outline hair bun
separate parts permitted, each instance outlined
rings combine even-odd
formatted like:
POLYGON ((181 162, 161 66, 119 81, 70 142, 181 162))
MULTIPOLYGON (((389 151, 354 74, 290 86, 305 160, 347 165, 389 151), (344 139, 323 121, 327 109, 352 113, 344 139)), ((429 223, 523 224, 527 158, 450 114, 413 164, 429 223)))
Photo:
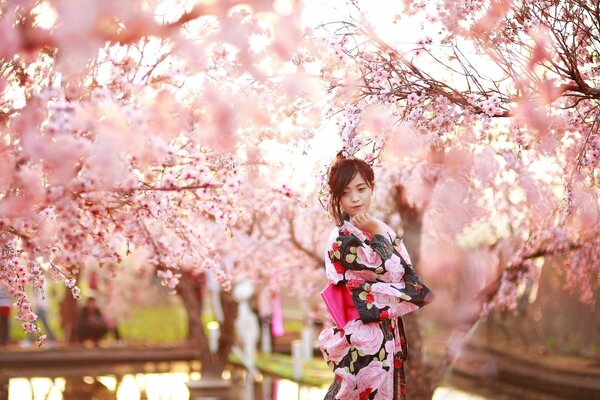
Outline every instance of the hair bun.
POLYGON ((343 149, 336 154, 336 162, 338 162, 346 159, 343 149))

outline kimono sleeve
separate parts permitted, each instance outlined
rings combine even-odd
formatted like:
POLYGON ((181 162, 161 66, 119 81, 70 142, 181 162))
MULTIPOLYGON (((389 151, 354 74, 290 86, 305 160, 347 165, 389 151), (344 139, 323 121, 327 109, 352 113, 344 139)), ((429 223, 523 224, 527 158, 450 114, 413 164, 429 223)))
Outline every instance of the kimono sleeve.
POLYGON ((350 290, 352 299, 358 311, 361 321, 366 323, 396 318, 425 306, 431 301, 428 295, 431 291, 421 280, 412 267, 402 260, 402 265, 405 271, 403 279, 399 282, 386 283, 377 281, 377 275, 385 273, 385 262, 392 257, 393 252, 391 243, 383 236, 375 235, 371 243, 372 255, 362 249, 360 240, 352 235, 347 235, 339 238, 342 242, 339 249, 340 260, 339 261, 344 268, 355 271, 352 275, 361 279, 350 279, 345 281, 350 290))
POLYGON ((427 305, 431 301, 426 301, 427 294, 434 294, 421 280, 417 274, 414 270, 411 265, 404 265, 405 270, 404 281, 406 286, 404 292, 411 297, 411 302, 420 307, 427 305))
POLYGON ((405 270, 404 278, 401 282, 387 283, 377 281, 377 276, 386 272, 385 263, 392 257, 394 248, 389 240, 381 235, 374 235, 369 246, 365 246, 354 234, 341 235, 337 237, 333 250, 330 254, 331 259, 337 271, 344 274, 344 281, 350 290, 352 299, 356 307, 362 322, 366 323, 397 318, 407 313, 414 311, 427 304, 424 299, 430 291, 422 282, 411 266, 404 262, 402 263, 405 270), (354 271, 353 276, 360 276, 361 279, 346 279, 346 270, 354 271))
POLYGON ((371 281, 356 281, 350 280, 347 284, 350 290, 352 299, 357 309, 360 318, 362 322, 366 323, 379 321, 387 319, 394 319, 423 307, 430 302, 425 300, 426 296, 432 291, 421 283, 404 282, 394 283, 390 283, 371 281))

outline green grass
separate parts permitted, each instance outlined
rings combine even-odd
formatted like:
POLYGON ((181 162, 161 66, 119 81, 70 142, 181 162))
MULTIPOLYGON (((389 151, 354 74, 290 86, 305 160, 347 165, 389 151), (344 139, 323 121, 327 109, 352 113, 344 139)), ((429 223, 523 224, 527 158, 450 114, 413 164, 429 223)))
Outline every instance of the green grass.
MULTIPOLYGON (((130 317, 118 323, 119 332, 123 340, 169 343, 174 343, 182 341, 186 338, 187 330, 187 319, 185 309, 177 304, 172 303, 158 306, 142 307, 132 307, 130 317)), ((53 301, 50 307, 49 318, 49 322, 52 329, 59 340, 61 340, 63 336, 58 310, 59 308, 58 301, 53 301)), ((11 341, 16 342, 23 340, 27 337, 21 326, 21 322, 15 319, 16 312, 13 308, 10 320, 10 335, 11 341)), ((43 328, 40 323, 40 328, 43 328)))
MULTIPOLYGON (((257 353, 256 366, 262 373, 266 374, 273 375, 287 379, 293 380, 293 358, 289 355, 276 353, 272 354, 257 353)), ((303 375, 299 382, 311 386, 324 386, 330 384, 334 376, 331 370, 322 358, 314 358, 303 363, 303 375)), ((241 364, 239 360, 233 353, 230 356, 230 361, 237 364, 241 364)))
MULTIPOLYGON (((144 307, 132 305, 128 319, 118 321, 118 328, 122 339, 129 341, 142 341, 172 344, 185 340, 187 335, 187 317, 186 312, 178 298, 173 298, 158 306, 148 306, 144 307)), ((49 290, 50 302, 48 319, 51 327, 58 340, 63 339, 63 334, 59 314, 59 303, 64 294, 64 285, 60 282, 49 282, 49 290)), ((27 337, 21 326, 21 322, 15 319, 16 312, 13 308, 10 320, 10 337, 13 342, 21 341, 27 337)), ((300 320, 284 319, 284 328, 287 333, 300 333, 304 323, 300 320)), ((216 319, 212 313, 204 313, 201 318, 203 325, 216 319)), ((82 299, 78 302, 81 308, 85 302, 87 288, 83 284, 82 289, 82 299)))
POLYGON ((187 333, 187 319, 185 310, 181 307, 174 305, 165 305, 141 308, 136 308, 132 310, 131 315, 127 320, 119 322, 118 327, 121 337, 126 340, 135 340, 166 343, 173 343, 185 340, 187 333))
POLYGON ((297 333, 301 332, 304 327, 304 325, 303 321, 299 320, 285 320, 284 318, 284 328, 285 332, 292 333, 297 333))

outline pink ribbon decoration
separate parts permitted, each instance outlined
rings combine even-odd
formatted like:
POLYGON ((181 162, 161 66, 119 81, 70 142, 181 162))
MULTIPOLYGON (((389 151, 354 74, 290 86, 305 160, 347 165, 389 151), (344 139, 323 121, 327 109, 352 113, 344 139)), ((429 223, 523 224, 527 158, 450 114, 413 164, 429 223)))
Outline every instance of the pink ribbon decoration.
POLYGON ((272 325, 271 330, 272 328, 272 333, 274 337, 281 337, 285 333, 284 329, 282 311, 281 305, 281 301, 278 295, 274 295, 272 298, 273 304, 272 325))

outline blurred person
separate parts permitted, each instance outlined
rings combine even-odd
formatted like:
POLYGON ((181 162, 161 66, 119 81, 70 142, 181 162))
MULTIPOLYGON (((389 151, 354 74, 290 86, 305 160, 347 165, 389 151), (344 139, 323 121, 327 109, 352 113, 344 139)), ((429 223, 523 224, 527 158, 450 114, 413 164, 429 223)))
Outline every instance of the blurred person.
POLYGON ((5 289, 0 286, 0 346, 6 346, 9 342, 10 320, 9 321, 11 310, 11 301, 5 289))
MULTIPOLYGON (((329 171, 330 208, 337 225, 329 236, 325 258, 325 266, 329 293, 347 292, 350 299, 348 305, 355 310, 348 319, 336 318, 342 326, 335 326, 324 329, 319 336, 319 344, 325 359, 334 372, 335 377, 326 394, 325 400, 343 399, 377 399, 406 400, 406 381, 404 365, 408 350, 405 330, 401 316, 429 304, 433 299, 433 292, 423 284, 413 269, 410 259, 402 240, 389 226, 369 214, 375 186, 374 172, 370 165, 362 160, 346 156, 340 151, 329 171)), ((340 311, 335 307, 329 311, 337 317, 340 311)))
POLYGON ((115 324, 109 324, 103 315, 98 305, 96 298, 91 296, 87 298, 86 304, 82 308, 79 315, 76 332, 78 340, 82 342, 90 340, 96 345, 108 332, 112 331, 114 334, 116 339, 121 340, 115 324))

